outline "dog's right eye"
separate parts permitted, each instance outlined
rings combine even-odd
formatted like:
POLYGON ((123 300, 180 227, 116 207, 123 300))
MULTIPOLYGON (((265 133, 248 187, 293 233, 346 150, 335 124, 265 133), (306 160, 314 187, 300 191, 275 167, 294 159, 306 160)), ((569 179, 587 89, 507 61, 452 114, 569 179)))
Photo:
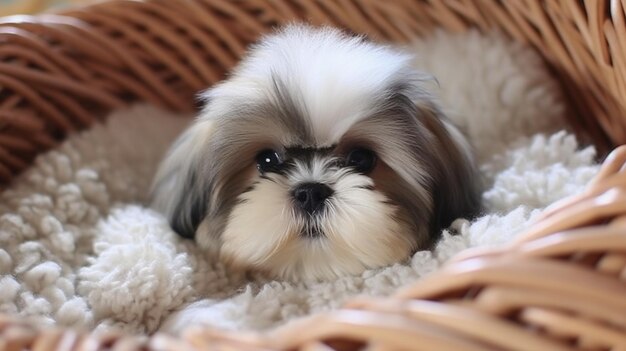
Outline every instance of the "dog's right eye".
POLYGON ((257 164, 259 171, 264 172, 269 172, 277 170, 282 163, 282 161, 279 155, 276 151, 272 150, 264 150, 259 153, 256 158, 257 164))

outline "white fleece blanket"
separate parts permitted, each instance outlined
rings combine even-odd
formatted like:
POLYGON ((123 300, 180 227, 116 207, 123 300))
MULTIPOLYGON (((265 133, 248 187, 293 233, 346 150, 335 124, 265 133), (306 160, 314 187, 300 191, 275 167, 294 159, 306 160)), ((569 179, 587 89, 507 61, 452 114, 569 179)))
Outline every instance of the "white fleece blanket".
POLYGON ((128 332, 150 333, 156 331, 173 311, 180 309, 184 315, 192 308, 208 308, 201 320, 166 324, 170 331, 198 322, 231 329, 266 329, 305 315, 337 307, 356 294, 385 295, 434 271, 451 256, 468 247, 499 245, 508 241, 527 226, 540 209, 563 197, 580 191, 597 171, 593 148, 580 149, 574 136, 560 130, 565 111, 560 91, 534 52, 496 36, 482 37, 475 33, 457 36, 439 34, 415 45, 420 57, 417 64, 437 77, 439 85, 434 87, 452 118, 466 129, 477 150, 480 165, 488 186, 482 197, 488 212, 474 221, 458 220, 454 225, 455 237, 446 230, 435 250, 418 252, 407 262, 331 281, 306 284, 261 281, 256 278, 227 275, 220 266, 202 255, 190 242, 179 239, 168 227, 163 218, 146 207, 147 190, 159 157, 188 121, 150 107, 142 106, 114 113, 106 124, 74 136, 57 149, 40 156, 33 167, 19 178, 0 197, 0 313, 37 317, 45 323, 105 330, 118 327, 128 332))

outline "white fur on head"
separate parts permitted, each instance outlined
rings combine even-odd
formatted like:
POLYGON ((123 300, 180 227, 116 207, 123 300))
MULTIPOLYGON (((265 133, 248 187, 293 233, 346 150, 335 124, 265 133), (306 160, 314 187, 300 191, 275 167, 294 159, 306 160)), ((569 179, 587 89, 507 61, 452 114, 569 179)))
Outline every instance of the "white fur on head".
POLYGON ((412 56, 384 46, 366 41, 363 37, 348 36, 339 30, 331 27, 316 28, 300 25, 290 25, 260 41, 236 69, 230 79, 221 84, 217 89, 210 90, 206 96, 210 99, 215 99, 221 96, 237 96, 241 99, 257 100, 261 98, 277 99, 271 91, 276 79, 280 79, 287 93, 295 95, 294 102, 301 107, 309 125, 315 146, 329 146, 337 143, 340 139, 358 120, 367 116, 371 109, 372 99, 381 93, 381 88, 403 78, 421 80, 428 77, 411 69, 412 56))
POLYGON ((175 230, 185 237, 195 237, 201 246, 215 250, 227 261, 239 266, 263 270, 285 278, 298 279, 326 278, 382 266, 405 259, 413 251, 430 243, 440 228, 459 216, 472 215, 478 208, 478 197, 472 160, 460 133, 444 119, 431 97, 422 89, 424 77, 410 66, 411 57, 395 49, 346 35, 335 29, 291 25, 255 45, 230 78, 205 93, 207 104, 198 120, 173 148, 164 162, 155 182, 155 203, 169 218, 175 230), (324 184, 332 194, 324 200, 322 210, 306 214, 295 202, 295 188, 311 183, 324 184), (362 173, 348 163, 348 155, 355 149, 369 149, 378 158, 374 168, 362 173), (275 170, 257 170, 256 157, 263 150, 273 150, 282 162, 275 170))

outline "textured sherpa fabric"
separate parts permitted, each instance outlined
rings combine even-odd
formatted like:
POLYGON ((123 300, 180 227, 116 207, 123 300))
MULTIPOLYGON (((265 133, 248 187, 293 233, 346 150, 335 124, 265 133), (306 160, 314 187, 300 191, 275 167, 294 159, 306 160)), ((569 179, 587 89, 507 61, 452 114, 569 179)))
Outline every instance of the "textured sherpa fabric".
POLYGON ((593 148, 580 149, 574 137, 566 131, 560 131, 565 111, 560 91, 533 51, 494 35, 483 37, 473 32, 457 36, 439 33, 415 46, 419 56, 415 64, 432 73, 439 81, 433 87, 449 115, 467 132, 476 148, 487 187, 483 195, 486 212, 474 221, 458 220, 449 231, 445 231, 435 250, 418 252, 407 262, 325 282, 293 284, 231 274, 196 249, 192 242, 180 239, 171 231, 163 217, 147 208, 147 190, 160 156, 189 120, 144 105, 114 113, 105 124, 74 136, 57 149, 39 157, 33 167, 0 196, 0 312, 35 317, 44 323, 106 330, 119 327, 127 332, 150 333, 160 329, 174 332, 197 322, 229 329, 266 329, 305 315, 338 307, 351 297, 358 294, 385 295, 434 271, 454 254, 466 248, 500 245, 507 242, 529 225, 540 210, 554 201, 580 191, 597 171, 593 148), (203 314, 191 313, 201 307, 203 314))

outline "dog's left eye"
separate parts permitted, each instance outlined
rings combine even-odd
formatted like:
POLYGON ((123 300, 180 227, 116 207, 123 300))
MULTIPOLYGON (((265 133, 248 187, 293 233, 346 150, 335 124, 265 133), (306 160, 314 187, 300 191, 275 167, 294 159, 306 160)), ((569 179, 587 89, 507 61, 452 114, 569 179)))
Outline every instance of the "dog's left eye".
POLYGON ((262 172, 267 172, 275 170, 282 164, 282 160, 277 152, 273 150, 264 150, 259 153, 256 158, 257 165, 258 169, 262 172))
POLYGON ((347 166, 355 168, 358 172, 367 173, 371 171, 374 167, 376 163, 376 156, 373 151, 366 149, 362 148, 358 148, 350 152, 347 157, 347 166))

